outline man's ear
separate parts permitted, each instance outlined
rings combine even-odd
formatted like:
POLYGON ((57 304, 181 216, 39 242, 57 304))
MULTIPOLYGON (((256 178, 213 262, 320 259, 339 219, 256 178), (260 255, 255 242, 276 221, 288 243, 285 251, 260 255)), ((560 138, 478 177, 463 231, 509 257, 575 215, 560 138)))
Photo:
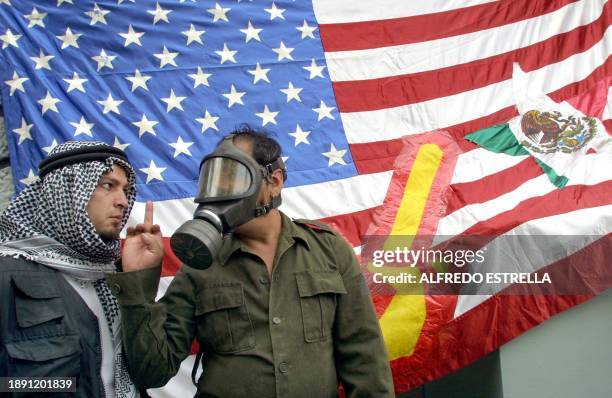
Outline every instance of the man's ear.
POLYGON ((277 169, 272 172, 272 174, 268 176, 267 181, 270 186, 272 196, 278 196, 284 185, 283 177, 283 173, 281 169, 277 169))

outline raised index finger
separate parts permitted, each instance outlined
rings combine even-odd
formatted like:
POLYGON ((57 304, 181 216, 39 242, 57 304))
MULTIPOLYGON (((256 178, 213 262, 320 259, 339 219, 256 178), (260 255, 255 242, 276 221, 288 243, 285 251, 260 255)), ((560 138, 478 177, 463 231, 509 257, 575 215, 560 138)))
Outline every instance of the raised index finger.
POLYGON ((149 200, 149 201, 146 202, 145 212, 144 221, 145 226, 149 226, 150 227, 153 223, 153 202, 149 200))

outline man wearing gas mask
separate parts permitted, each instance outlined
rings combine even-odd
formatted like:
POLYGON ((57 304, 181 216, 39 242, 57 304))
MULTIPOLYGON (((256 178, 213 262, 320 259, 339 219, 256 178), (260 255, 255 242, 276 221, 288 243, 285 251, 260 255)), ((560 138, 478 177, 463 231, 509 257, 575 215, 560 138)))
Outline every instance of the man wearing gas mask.
POLYGON ((340 382, 348 397, 393 397, 393 386, 386 351, 368 290, 351 247, 325 224, 313 221, 291 219, 278 210, 286 174, 278 142, 246 127, 227 136, 202 163, 195 216, 176 231, 171 240, 172 249, 184 263, 161 300, 154 302, 161 267, 149 268, 124 264, 124 273, 106 276, 120 304, 123 315, 123 334, 129 369, 137 385, 143 388, 162 387, 178 370, 181 362, 190 353, 191 343, 196 338, 200 346, 196 367, 201 364, 203 371, 197 383, 197 397, 336 397, 340 382))

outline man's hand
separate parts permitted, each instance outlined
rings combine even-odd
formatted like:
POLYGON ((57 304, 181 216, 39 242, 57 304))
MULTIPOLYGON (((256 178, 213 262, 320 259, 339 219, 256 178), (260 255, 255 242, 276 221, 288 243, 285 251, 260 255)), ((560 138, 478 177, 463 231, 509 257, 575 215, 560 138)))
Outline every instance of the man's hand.
POLYGON ((145 212, 144 222, 134 227, 128 227, 127 232, 127 236, 123 244, 122 263, 124 272, 135 271, 160 266, 164 255, 164 249, 162 241, 162 237, 159 225, 153 223, 153 203, 147 200, 145 212))

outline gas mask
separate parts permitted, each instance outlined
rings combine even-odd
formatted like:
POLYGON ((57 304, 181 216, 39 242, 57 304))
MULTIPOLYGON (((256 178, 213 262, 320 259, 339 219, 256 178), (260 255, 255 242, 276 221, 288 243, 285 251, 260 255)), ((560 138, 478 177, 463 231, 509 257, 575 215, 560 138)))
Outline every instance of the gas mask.
POLYGON ((284 162, 280 157, 265 167, 259 164, 250 156, 233 145, 233 135, 228 135, 213 153, 205 157, 200 166, 200 172, 198 192, 195 201, 198 205, 193 219, 186 222, 174 232, 170 242, 172 250, 181 261, 189 266, 200 269, 208 268, 216 257, 222 243, 223 236, 232 233, 235 228, 257 217, 264 215, 281 204, 281 195, 273 197, 270 203, 258 205, 257 200, 262 183, 277 169, 281 169, 286 179, 284 162))

